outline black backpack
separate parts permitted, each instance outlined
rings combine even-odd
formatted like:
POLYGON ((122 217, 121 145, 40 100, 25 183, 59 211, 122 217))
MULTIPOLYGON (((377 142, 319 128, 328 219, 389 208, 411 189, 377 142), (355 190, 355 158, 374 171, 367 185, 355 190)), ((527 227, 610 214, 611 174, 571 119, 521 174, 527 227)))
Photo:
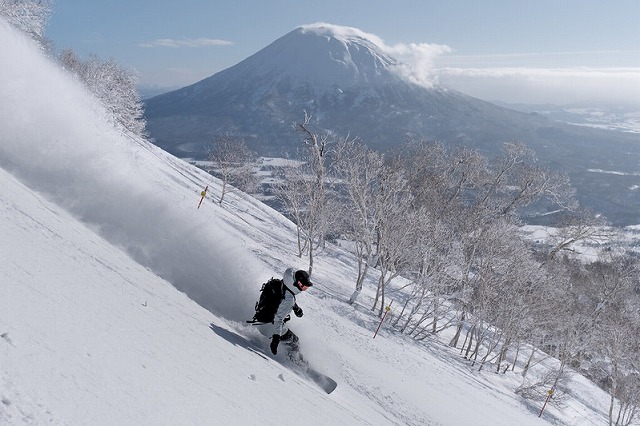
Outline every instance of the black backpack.
POLYGON ((280 279, 272 278, 262 285, 260 297, 255 306, 255 313, 253 318, 254 319, 246 322, 253 323, 273 323, 275 315, 279 306, 285 295, 285 291, 284 282, 280 279))

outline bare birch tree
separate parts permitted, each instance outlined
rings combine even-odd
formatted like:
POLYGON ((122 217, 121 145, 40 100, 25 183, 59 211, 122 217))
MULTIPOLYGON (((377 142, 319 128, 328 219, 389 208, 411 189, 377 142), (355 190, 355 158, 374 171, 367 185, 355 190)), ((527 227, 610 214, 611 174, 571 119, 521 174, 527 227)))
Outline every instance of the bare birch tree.
POLYGON ((312 274, 314 263, 314 250, 324 244, 330 225, 333 221, 334 215, 331 210, 332 204, 329 199, 327 192, 328 177, 329 137, 311 132, 311 117, 305 112, 304 120, 294 124, 294 128, 302 135, 302 146, 300 158, 302 165, 294 170, 290 168, 285 174, 285 180, 280 187, 279 197, 293 214, 293 218, 298 229, 298 241, 299 255, 302 256, 303 246, 307 251, 309 262, 308 272, 312 274), (289 173, 297 170, 297 174, 289 173))
POLYGON ((342 187, 347 194, 344 232, 346 237, 354 242, 357 267, 357 273, 355 289, 348 303, 354 304, 361 291, 375 252, 375 237, 377 222, 375 201, 383 170, 383 155, 368 148, 362 143, 354 139, 344 139, 338 146, 334 163, 337 177, 342 183, 342 187))
POLYGON ((289 164, 282 168, 276 177, 275 193, 277 198, 281 201, 285 209, 285 213, 293 222, 296 226, 297 250, 297 256, 301 258, 306 250, 310 240, 306 231, 307 206, 309 205, 308 195, 310 191, 308 187, 308 180, 304 179, 304 171, 303 164, 297 163, 293 164, 289 164))
POLYGON ((213 164, 215 168, 214 172, 220 177, 222 184, 219 202, 221 205, 225 196, 232 186, 246 192, 250 191, 254 188, 256 181, 255 172, 253 164, 256 158, 256 154, 249 150, 243 139, 239 138, 227 133, 222 135, 216 136, 212 142, 212 146, 207 151, 207 157, 213 164))
POLYGON ((404 272, 408 272, 411 265, 415 264, 411 256, 415 253, 414 247, 417 240, 415 224, 420 214, 415 208, 413 195, 409 189, 409 184, 400 161, 388 161, 385 165, 384 170, 380 177, 379 188, 376 194, 374 204, 376 223, 376 265, 379 274, 377 290, 372 308, 374 312, 379 301, 380 303, 379 314, 382 315, 385 304, 385 289, 391 280, 404 272))

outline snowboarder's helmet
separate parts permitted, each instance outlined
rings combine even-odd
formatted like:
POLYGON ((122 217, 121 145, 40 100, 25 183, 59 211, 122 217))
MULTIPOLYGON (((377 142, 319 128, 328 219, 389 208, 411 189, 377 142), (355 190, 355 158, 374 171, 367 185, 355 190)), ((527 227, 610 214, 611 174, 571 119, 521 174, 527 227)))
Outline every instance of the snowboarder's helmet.
POLYGON ((295 280, 296 286, 298 282, 304 286, 309 287, 313 285, 310 281, 309 279, 309 275, 306 271, 302 270, 299 270, 295 272, 295 280))

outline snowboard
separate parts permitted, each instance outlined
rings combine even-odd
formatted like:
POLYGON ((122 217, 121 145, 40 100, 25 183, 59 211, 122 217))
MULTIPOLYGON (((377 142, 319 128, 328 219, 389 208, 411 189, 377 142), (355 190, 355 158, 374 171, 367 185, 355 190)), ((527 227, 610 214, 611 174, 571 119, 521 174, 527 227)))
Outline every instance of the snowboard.
POLYGON ((286 349, 288 355, 275 357, 269 352, 267 348, 263 348, 237 333, 233 331, 223 328, 211 323, 209 328, 219 336, 236 345, 243 347, 264 359, 272 359, 284 366, 299 376, 306 379, 314 384, 328 394, 332 393, 337 387, 337 382, 330 377, 318 371, 309 365, 302 357, 299 353, 293 353, 289 352, 289 348, 286 349))
POLYGON ((331 394, 337 387, 337 382, 328 376, 321 373, 307 365, 306 369, 304 371, 308 378, 317 385, 324 391, 328 394, 331 394))

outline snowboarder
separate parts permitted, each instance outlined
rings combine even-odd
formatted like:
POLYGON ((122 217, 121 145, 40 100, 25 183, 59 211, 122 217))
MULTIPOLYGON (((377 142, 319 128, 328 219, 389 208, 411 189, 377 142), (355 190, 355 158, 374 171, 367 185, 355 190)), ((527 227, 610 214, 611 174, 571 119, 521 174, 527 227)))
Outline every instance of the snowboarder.
POLYGON ((273 355, 277 354, 277 350, 280 342, 285 342, 290 348, 290 357, 293 358, 299 357, 298 342, 298 338, 288 327, 286 323, 290 318, 291 311, 298 317, 303 317, 303 310, 296 304, 296 296, 313 285, 309 278, 309 274, 303 270, 294 271, 294 268, 289 268, 283 273, 284 294, 276 312, 273 322, 259 325, 260 332, 266 336, 271 336, 271 341, 270 348, 273 355))
POLYGON ((291 311, 298 317, 303 317, 303 312, 296 302, 296 296, 313 285, 307 272, 303 270, 296 270, 289 268, 284 272, 282 280, 273 278, 263 285, 260 299, 256 305, 256 313, 253 319, 246 322, 258 326, 260 331, 263 335, 271 337, 270 349, 275 356, 278 352, 279 342, 283 342, 289 347, 288 358, 297 366, 300 373, 318 385, 327 393, 333 392, 337 386, 337 382, 330 377, 317 371, 306 362, 299 350, 298 338, 288 327, 286 323, 290 318, 291 311))

